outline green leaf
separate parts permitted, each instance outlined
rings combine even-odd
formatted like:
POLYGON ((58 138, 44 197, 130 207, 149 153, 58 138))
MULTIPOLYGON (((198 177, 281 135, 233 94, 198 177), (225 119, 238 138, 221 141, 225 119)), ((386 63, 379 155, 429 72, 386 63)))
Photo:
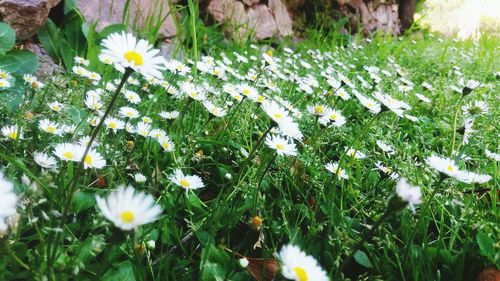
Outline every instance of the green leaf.
POLYGON ((103 276, 101 280, 104 281, 136 281, 135 277, 134 272, 132 265, 129 261, 124 261, 111 267, 103 276))
POLYGON ((109 35, 113 33, 120 33, 127 30, 127 26, 124 24, 114 24, 106 27, 100 32, 99 33, 99 37, 101 40, 105 38, 109 35))
POLYGON ((74 64, 74 57, 77 55, 76 52, 70 45, 67 41, 63 41, 59 46, 60 46, 60 48, 59 52, 63 63, 66 69, 66 70, 70 71, 72 68, 74 64))
POLYGON ((87 209, 91 208, 95 203, 95 197, 93 193, 86 192, 82 191, 80 191, 75 194, 75 197, 73 203, 73 208, 76 213, 78 213, 87 209))
POLYGON ((209 245, 208 247, 203 248, 202 253, 202 258, 205 262, 200 264, 201 280, 206 281, 219 281, 226 280, 225 277, 227 276, 229 268, 228 265, 230 264, 231 260, 228 254, 223 250, 218 248, 213 245, 209 245))
POLYGON ((65 15, 73 11, 78 11, 77 0, 64 0, 64 13, 65 15))
POLYGON ((79 56, 84 56, 85 52, 86 44, 86 40, 82 30, 82 26, 84 22, 84 20, 80 14, 75 10, 68 13, 65 17, 64 23, 64 27, 62 28, 62 32, 66 42, 67 42, 69 47, 79 56))
POLYGON ((494 242, 492 238, 488 235, 484 233, 478 233, 476 237, 477 242, 479 246, 481 254, 485 256, 493 259, 495 255, 494 242))
POLYGON ((55 61, 57 63, 61 62, 60 51, 61 46, 62 42, 62 37, 60 31, 57 27, 52 20, 48 19, 44 26, 39 30, 38 35, 39 40, 42 44, 44 48, 48 53, 55 61))
POLYGON ((373 268, 373 266, 371 262, 365 252, 359 250, 354 254, 354 258, 357 263, 367 268, 373 268))
POLYGON ((0 56, 0 69, 3 69, 9 72, 20 74, 25 74, 34 73, 38 67, 39 61, 36 55, 31 52, 27 50, 14 50, 7 53, 6 55, 0 56))
POLYGON ((76 254, 73 259, 73 263, 77 265, 80 264, 85 264, 89 262, 93 258, 103 251, 105 246, 105 240, 104 235, 100 234, 101 235, 94 235, 89 237, 78 246, 71 250, 76 254))
POLYGON ((8 24, 0 22, 0 54, 3 54, 13 48, 15 44, 15 32, 8 24))

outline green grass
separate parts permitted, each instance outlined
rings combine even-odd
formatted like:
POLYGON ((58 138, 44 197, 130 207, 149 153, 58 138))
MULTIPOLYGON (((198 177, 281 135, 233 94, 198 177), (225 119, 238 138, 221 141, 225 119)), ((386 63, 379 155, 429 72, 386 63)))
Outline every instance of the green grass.
MULTIPOLYGON (((264 143, 249 162, 241 150, 251 151, 272 123, 257 103, 245 100, 240 105, 221 90, 224 84, 245 82, 228 73, 226 82, 202 71, 198 62, 194 84, 206 83, 216 89, 209 99, 219 105, 232 100, 227 116, 210 119, 202 104, 187 97, 175 98, 160 86, 141 87, 147 82, 135 74, 141 85, 126 84, 125 88, 138 92, 143 102, 133 105, 120 95, 111 115, 116 117, 119 106, 131 106, 152 119, 152 127, 164 129, 176 145, 174 152, 164 152, 155 140, 119 130, 116 134, 104 127, 97 136, 98 150, 108 163, 103 169, 84 170, 77 184, 75 196, 68 190, 78 166, 58 161, 58 172, 44 171, 33 162, 33 151, 52 153, 55 144, 74 141, 93 132, 85 120, 92 115, 83 103, 85 93, 122 76, 111 67, 93 62, 103 79, 96 85, 75 74, 45 79, 45 88, 36 91, 31 100, 31 89, 27 88, 18 111, 9 111, 5 105, 0 106, 1 126, 17 124, 23 128, 24 139, 15 141, 1 140, 0 160, 5 176, 14 183, 18 197, 19 224, 1 237, 0 280, 178 280, 253 280, 224 247, 249 257, 270 258, 286 244, 293 243, 315 258, 332 278, 360 239, 360 233, 378 220, 387 208, 388 199, 395 193, 396 182, 374 169, 378 160, 423 190, 422 204, 414 213, 406 209, 384 221, 360 248, 363 253, 348 265, 339 279, 364 280, 471 280, 488 265, 499 265, 498 163, 485 156, 485 148, 498 153, 498 104, 499 38, 484 38, 478 41, 453 42, 450 38, 440 42, 434 37, 396 39, 376 37, 362 48, 338 47, 335 35, 322 36, 312 33, 288 55, 280 45, 273 52, 273 57, 291 61, 276 68, 287 77, 312 75, 320 85, 309 94, 299 89, 296 83, 282 79, 268 70, 260 70, 261 53, 272 48, 226 44, 204 49, 218 61, 223 52, 232 63, 231 67, 243 76, 253 69, 259 78, 257 82, 245 81, 268 98, 282 97, 303 115, 296 119, 304 136, 303 142, 295 142, 299 152, 296 157, 276 157, 264 143), (470 142, 463 146, 460 133, 455 137, 459 155, 471 157, 457 162, 461 168, 492 176, 490 181, 482 185, 468 185, 453 179, 444 180, 432 201, 428 201, 439 180, 438 174, 424 162, 433 153, 450 157, 457 105, 477 100, 488 102, 489 112, 476 118, 470 142), (104 196, 121 184, 132 184, 136 189, 152 194, 164 210, 160 219, 130 232, 124 232, 105 219, 95 204, 95 195, 104 196), (330 66, 333 70, 332 78, 338 79, 338 73, 348 76, 362 95, 370 96, 374 90, 362 87, 356 74, 371 82, 364 66, 375 66, 390 73, 391 77, 380 74, 382 91, 413 106, 408 112, 420 121, 414 122, 388 111, 372 116, 354 97, 348 101, 320 95, 332 90, 320 73, 330 66), (342 127, 322 128, 305 107, 319 103, 341 110, 348 122, 342 127), (206 186, 188 193, 169 181, 168 177, 178 167, 188 174, 201 176, 206 186), (38 121, 45 118, 63 124, 82 124, 76 134, 51 135, 38 129, 38 121), (453 68, 458 66, 464 78, 481 81, 481 86, 464 98, 450 89, 459 79, 453 68), (329 161, 339 161, 350 177, 340 181, 323 167, 329 161), (394 65, 390 59, 396 62, 414 85, 408 92, 401 92, 394 65), (344 147, 354 147, 367 154, 367 158, 356 160, 346 157, 344 147), (396 155, 388 156, 377 147, 376 140, 382 140, 395 147, 396 155), (182 116, 171 122, 160 118, 158 112, 178 110, 182 116), (65 107, 61 113, 51 112, 46 103, 60 101, 65 107), (268 79, 276 83, 279 93, 257 85, 268 79), (237 62, 234 52, 258 58, 247 63, 237 62), (132 175, 138 171, 147 177, 146 183, 135 183, 132 175), (262 226, 258 229, 250 222, 255 215, 263 218, 262 226), (419 102, 414 93, 425 94, 432 103, 419 102), (434 90, 424 90, 422 82, 432 83, 434 90), (68 202, 70 208, 64 222, 61 217, 68 202), (310 51, 324 54, 322 59, 314 59, 310 51), (310 62, 311 70, 301 66, 300 61, 310 62), (155 241, 155 247, 146 247, 147 241, 155 241)), ((187 78, 165 71, 164 79, 176 87, 187 78)), ((6 88, 0 94, 7 103, 13 96, 6 88)), ((109 92, 102 97, 106 106, 113 93, 109 92)), ((460 109, 457 128, 463 124, 464 117, 460 109)), ((191 30, 193 45, 198 46, 195 30, 191 30)), ((190 0, 189 12, 195 14, 197 9, 190 0)), ((194 47, 192 60, 199 55, 194 47)))

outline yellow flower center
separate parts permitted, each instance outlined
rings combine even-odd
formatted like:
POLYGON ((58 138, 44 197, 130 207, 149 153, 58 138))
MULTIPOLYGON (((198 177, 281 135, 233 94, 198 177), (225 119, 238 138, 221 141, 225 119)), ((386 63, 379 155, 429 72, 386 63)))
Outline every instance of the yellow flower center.
POLYGON ((243 92, 244 95, 249 95, 250 92, 249 89, 244 89, 243 92))
POLYGON ((367 107, 372 107, 374 105, 371 103, 367 103, 367 107))
POLYGON ((110 122, 108 126, 110 127, 108 128, 115 129, 117 128, 117 124, 114 122, 110 122))
POLYGON ((92 155, 86 155, 84 160, 85 164, 90 165, 92 164, 93 160, 91 156, 92 155))
POLYGON ((166 142, 162 144, 162 146, 164 149, 168 149, 169 147, 169 143, 166 143, 166 142))
POLYGON ((337 115, 333 114, 329 117, 333 120, 336 120, 337 119, 337 115))
POLYGON ((54 111, 59 111, 60 109, 61 108, 57 105, 54 105, 53 108, 54 111))
POLYGON ((299 281, 307 281, 308 279, 307 273, 306 273, 304 269, 300 267, 296 267, 292 270, 294 270, 299 281))
POLYGON ((68 159, 73 159, 73 153, 72 153, 68 151, 69 152, 65 152, 64 151, 63 156, 68 159))
POLYGON ((56 132, 56 128, 53 126, 49 126, 46 128, 46 132, 51 133, 52 133, 52 134, 56 132))
POLYGON ((282 117, 282 115, 278 113, 274 114, 274 117, 277 119, 281 119, 282 117))
POLYGON ((453 166, 449 165, 447 168, 447 169, 449 172, 453 172, 454 169, 453 166))
POLYGON ((7 85, 6 82, 2 81, 0 81, 0 87, 5 87, 7 85))
POLYGON ((280 150, 284 150, 284 145, 282 144, 278 144, 277 143, 276 148, 280 150))
POLYGON ((130 63, 133 62, 134 65, 137 66, 142 66, 144 62, 143 63, 143 59, 141 55, 135 51, 129 51, 124 54, 124 58, 130 63))
POLYGON ((257 100, 260 104, 261 103, 263 102, 265 98, 262 96, 258 96, 257 100))
POLYGON ((179 182, 182 187, 184 188, 188 188, 190 187, 190 183, 185 179, 181 179, 179 182))
POLYGON ((6 135, 8 135, 8 137, 12 139, 16 139, 17 137, 17 132, 10 132, 6 135))
POLYGON ((323 106, 316 106, 315 109, 315 113, 319 113, 318 114, 323 112, 323 106))
POLYGON ((135 216, 134 216, 133 212, 129 211, 124 211, 126 212, 122 212, 120 215, 121 218, 124 223, 130 223, 134 220, 135 216))

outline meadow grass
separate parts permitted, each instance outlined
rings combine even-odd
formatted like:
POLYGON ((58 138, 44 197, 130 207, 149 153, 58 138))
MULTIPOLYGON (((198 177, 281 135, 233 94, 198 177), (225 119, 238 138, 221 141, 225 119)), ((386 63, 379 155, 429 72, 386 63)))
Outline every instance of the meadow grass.
MULTIPOLYGON (((484 37, 475 42, 440 39, 431 34, 399 39, 377 36, 368 41, 343 42, 341 47, 335 38, 309 32, 307 39, 288 49, 286 42, 274 48, 265 45, 223 44, 210 48, 198 57, 198 49, 182 63, 171 59, 159 78, 145 77, 134 71, 128 80, 111 65, 93 60, 91 69, 83 59, 68 75, 48 77, 43 82, 28 76, 20 107, 13 111, 6 106, 12 96, 8 87, 0 88, 5 103, 0 107, 3 138, 1 142, 2 186, 12 182, 17 197, 15 214, 0 216, 6 225, 1 237, 0 278, 10 280, 253 280, 251 274, 237 262, 241 257, 274 259, 281 248, 292 243, 314 258, 333 280, 471 280, 488 265, 499 266, 498 145, 499 38, 484 37), (163 211, 155 221, 125 230, 111 222, 96 203, 96 196, 105 198, 122 184, 151 195, 163 211), (94 154, 107 161, 103 167, 83 169, 84 159, 65 161, 54 150, 59 143, 73 144, 95 134, 94 154), (479 175, 438 173, 426 160, 431 154, 451 158, 459 168, 492 177, 481 181, 479 175), (395 188, 402 177, 422 190, 421 204, 416 203, 414 213, 395 188), (271 100, 281 108, 303 136, 286 133, 275 114, 262 110, 271 100), (204 187, 189 190, 172 176, 177 168, 187 175, 198 175, 204 187), (270 136, 282 135, 291 151, 269 143, 270 136), (388 94, 397 107, 383 106, 375 92, 388 94), (55 157, 52 165, 33 158, 36 151, 55 157), (135 108, 140 115, 133 119, 119 113, 122 107, 135 108), (317 107, 336 109, 335 116, 326 120, 317 107), (106 110, 115 120, 97 125, 106 110), (324 166, 331 161, 339 164, 331 173, 324 166), (369 111, 371 102, 382 106, 380 112, 369 111), (43 118, 52 121, 54 129, 41 125, 43 118), (477 80, 480 86, 470 87, 469 80, 477 80), (466 120, 473 125, 460 130, 466 120), (125 91, 116 90, 122 81, 125 91), (15 133, 7 127, 17 125, 15 133), (345 124, 335 119, 345 117, 345 124), (363 106, 363 98, 371 99, 363 106)), ((12 76, 9 81, 19 84, 23 77, 12 76)), ((195 14, 197 7, 190 1, 189 12, 195 14)), ((75 149, 86 148, 88 139, 75 149)), ((275 280, 285 280, 279 271, 275 280)))

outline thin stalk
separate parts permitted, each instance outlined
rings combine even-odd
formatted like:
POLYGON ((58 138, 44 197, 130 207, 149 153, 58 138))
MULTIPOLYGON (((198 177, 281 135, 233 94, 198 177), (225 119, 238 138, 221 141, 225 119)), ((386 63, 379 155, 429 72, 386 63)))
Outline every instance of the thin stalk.
MULTIPOLYGON (((123 87, 129 76, 133 73, 133 69, 127 67, 120 83, 113 96, 104 114, 101 118, 99 123, 93 131, 89 141, 86 147, 78 166, 78 169, 72 180, 68 184, 68 188, 71 183, 71 188, 65 190, 69 190, 68 197, 65 204, 59 226, 60 229, 63 229, 64 224, 66 220, 72 202, 73 196, 76 191, 78 182, 83 170, 85 158, 89 152, 92 145, 104 123, 106 119, 110 114, 123 87)), ((55 246, 51 254, 49 250, 49 255, 51 255, 51 260, 54 261, 57 250, 57 245, 60 238, 60 233, 57 233, 55 239, 55 246)))
POLYGON ((277 153, 273 153, 275 154, 272 156, 260 178, 257 186, 255 190, 254 197, 254 207, 253 205, 254 213, 257 207, 258 192, 262 183, 263 180, 266 174, 270 168, 272 163, 273 163, 277 156, 277 153))
POLYGON ((440 175, 440 178, 430 197, 426 202, 425 206, 420 211, 421 215, 417 223, 415 231, 413 231, 410 239, 408 243, 406 243, 406 248, 405 253, 403 259, 403 263, 405 263, 408 257, 411 246, 412 245, 416 235, 420 230, 423 219, 424 214, 427 212, 430 207, 431 203, 441 186, 446 176, 440 175))
POLYGON ((352 249, 350 254, 349 255, 342 263, 339 270, 336 273, 334 278, 332 279, 336 280, 345 269, 348 265, 349 266, 353 259, 356 252, 360 250, 364 243, 365 242, 369 240, 374 234, 377 228, 386 220, 393 215, 393 211, 389 209, 387 209, 379 220, 370 228, 365 229, 361 235, 361 239, 360 240, 352 249))
POLYGON ((463 100, 464 95, 462 95, 457 105, 457 106, 454 117, 453 135, 452 140, 452 144, 450 153, 450 157, 452 157, 455 145, 456 131, 458 116, 458 115, 460 108, 461 104, 463 100))

